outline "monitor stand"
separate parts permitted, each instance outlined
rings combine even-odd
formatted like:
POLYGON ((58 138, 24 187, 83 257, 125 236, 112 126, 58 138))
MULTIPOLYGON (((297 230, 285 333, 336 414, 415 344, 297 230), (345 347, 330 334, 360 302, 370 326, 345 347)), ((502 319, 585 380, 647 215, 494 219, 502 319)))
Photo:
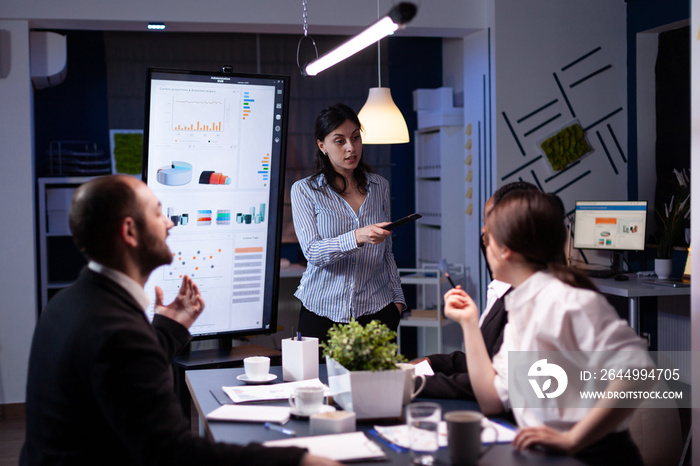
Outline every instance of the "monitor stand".
POLYGON ((611 270, 615 275, 620 274, 625 272, 624 267, 624 251, 611 251, 611 270))

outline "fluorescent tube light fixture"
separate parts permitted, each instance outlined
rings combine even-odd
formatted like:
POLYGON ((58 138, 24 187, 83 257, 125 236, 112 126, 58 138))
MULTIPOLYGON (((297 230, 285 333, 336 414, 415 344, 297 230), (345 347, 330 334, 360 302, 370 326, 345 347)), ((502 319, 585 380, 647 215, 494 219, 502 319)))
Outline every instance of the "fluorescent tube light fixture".
POLYGON ((147 27, 150 30, 164 30, 166 26, 162 23, 149 23, 147 27))
POLYGON ((342 44, 328 53, 308 64, 304 68, 305 75, 310 76, 314 76, 360 51, 372 44, 393 33, 400 28, 404 27, 416 15, 417 7, 412 3, 406 2, 402 2, 397 4, 391 9, 387 15, 381 18, 363 31, 342 44))

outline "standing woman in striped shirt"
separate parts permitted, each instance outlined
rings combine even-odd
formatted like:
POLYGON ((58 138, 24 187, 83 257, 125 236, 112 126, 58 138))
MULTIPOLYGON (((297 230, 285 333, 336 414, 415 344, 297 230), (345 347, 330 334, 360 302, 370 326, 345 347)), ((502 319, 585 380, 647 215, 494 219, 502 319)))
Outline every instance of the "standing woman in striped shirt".
POLYGON ((356 113, 345 104, 337 104, 320 111, 315 124, 316 148, 314 174, 294 183, 291 189, 292 212, 295 231, 308 264, 295 295, 301 302, 298 330, 305 336, 318 337, 320 341, 327 341, 327 331, 336 323, 348 323, 353 318, 364 325, 373 320, 379 320, 395 331, 398 326, 401 312, 406 306, 395 261, 392 253, 390 232, 381 228, 390 221, 390 206, 389 185, 386 179, 372 172, 362 159, 363 152, 361 125, 356 113))

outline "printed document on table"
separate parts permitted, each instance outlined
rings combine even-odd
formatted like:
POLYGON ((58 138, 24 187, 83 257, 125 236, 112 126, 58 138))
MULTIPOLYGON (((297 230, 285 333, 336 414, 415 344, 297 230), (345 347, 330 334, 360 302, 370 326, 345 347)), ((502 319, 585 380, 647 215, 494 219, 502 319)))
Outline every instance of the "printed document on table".
POLYGON ((206 416, 209 421, 224 421, 247 422, 270 422, 282 424, 288 421, 290 417, 290 408, 282 406, 243 405, 229 405, 220 406, 220 407, 211 412, 206 416))
POLYGON ((307 448, 311 454, 326 457, 337 461, 344 462, 368 460, 379 460, 386 459, 386 455, 380 446, 375 443, 362 432, 352 432, 340 434, 326 435, 303 437, 270 441, 264 442, 263 445, 270 447, 283 447, 294 446, 302 448, 307 448))
POLYGON ((222 389, 231 399, 235 403, 239 403, 259 401, 282 400, 287 400, 297 387, 318 386, 324 388, 324 396, 330 396, 330 389, 317 378, 302 381, 265 385, 231 386, 223 386, 222 389))

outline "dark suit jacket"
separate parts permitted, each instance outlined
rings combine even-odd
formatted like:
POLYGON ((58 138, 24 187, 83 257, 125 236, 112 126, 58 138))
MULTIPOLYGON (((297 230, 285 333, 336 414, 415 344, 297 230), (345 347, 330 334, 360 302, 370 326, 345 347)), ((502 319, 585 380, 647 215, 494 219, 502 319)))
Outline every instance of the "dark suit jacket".
POLYGON ((36 327, 30 356, 26 403, 27 432, 21 463, 31 465, 167 465, 298 464, 303 454, 301 449, 265 449, 260 445, 241 446, 212 443, 192 435, 174 392, 171 365, 176 353, 190 338, 188 331, 181 325, 157 314, 152 325, 132 297, 119 285, 105 277, 85 268, 76 283, 56 295, 43 312, 36 327))
MULTIPOLYGON (((426 384, 420 395, 422 397, 475 400, 475 398, 471 385, 467 368, 465 354, 459 350, 450 354, 437 354, 428 356, 435 375, 426 377, 426 384)), ((496 300, 481 326, 481 330, 489 356, 491 360, 501 347, 503 340, 503 330, 507 322, 507 315, 503 297, 496 300)))

